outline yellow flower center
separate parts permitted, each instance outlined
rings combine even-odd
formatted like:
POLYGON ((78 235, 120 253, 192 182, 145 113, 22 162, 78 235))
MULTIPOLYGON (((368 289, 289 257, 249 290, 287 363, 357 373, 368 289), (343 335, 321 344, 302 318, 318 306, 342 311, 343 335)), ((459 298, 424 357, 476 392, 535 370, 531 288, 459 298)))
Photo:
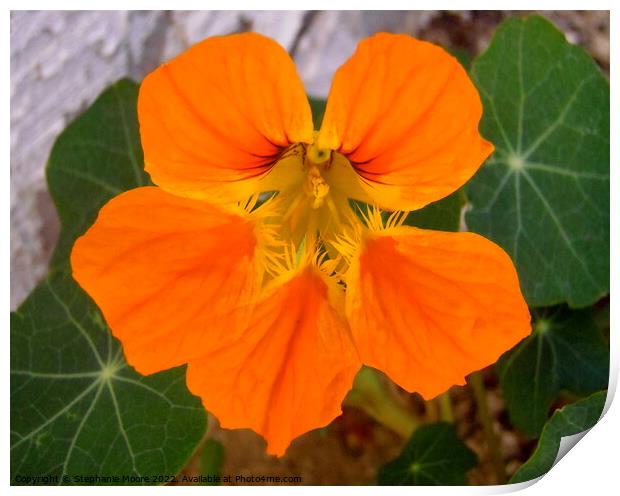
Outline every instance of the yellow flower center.
MULTIPOLYGON (((371 233, 402 224, 407 213, 395 212, 384 219, 380 210, 377 206, 360 207, 351 205, 349 199, 365 201, 364 190, 354 188, 359 182, 356 173, 348 159, 337 151, 320 147, 317 143, 317 132, 312 143, 299 143, 291 146, 275 165, 271 177, 286 178, 290 181, 288 187, 282 188, 256 212, 256 216, 263 218, 258 229, 261 246, 265 247, 265 265, 273 275, 289 272, 301 264, 312 263, 325 266, 330 274, 344 271, 361 243, 363 232, 371 233)), ((248 211, 253 211, 255 204, 251 204, 248 211)))

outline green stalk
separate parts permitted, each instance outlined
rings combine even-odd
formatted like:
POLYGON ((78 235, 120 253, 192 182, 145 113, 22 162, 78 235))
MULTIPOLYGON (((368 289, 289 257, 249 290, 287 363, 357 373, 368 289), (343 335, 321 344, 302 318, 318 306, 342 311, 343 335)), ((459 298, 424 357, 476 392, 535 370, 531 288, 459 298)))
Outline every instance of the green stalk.
POLYGON ((484 432, 491 459, 498 484, 505 484, 506 480, 506 470, 499 442, 493 426, 492 419, 489 414, 486 395, 486 390, 483 383, 481 372, 475 372, 469 376, 469 384, 473 391, 477 407, 478 417, 483 427, 484 432))
POLYGON ((426 420, 430 422, 435 422, 440 420, 439 405, 437 399, 427 400, 426 399, 425 404, 426 420))
POLYGON ((454 417, 450 395, 450 391, 448 390, 437 398, 439 404, 439 408, 441 413, 441 420, 446 421, 444 422, 454 423, 454 417))
POLYGON ((364 366, 357 375, 352 389, 346 397, 344 404, 361 409, 374 419, 405 438, 408 439, 419 425, 420 421, 387 386, 382 377, 374 370, 364 366))

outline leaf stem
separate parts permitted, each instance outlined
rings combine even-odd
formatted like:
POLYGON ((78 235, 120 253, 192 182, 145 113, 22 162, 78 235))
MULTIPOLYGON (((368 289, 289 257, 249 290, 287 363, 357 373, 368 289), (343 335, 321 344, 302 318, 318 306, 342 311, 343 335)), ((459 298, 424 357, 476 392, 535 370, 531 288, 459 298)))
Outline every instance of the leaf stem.
POLYGON ((484 432, 489 452, 498 484, 505 484, 506 480, 506 470, 500 446, 488 408, 486 390, 484 386, 482 376, 480 372, 475 372, 469 376, 469 384, 473 391, 477 407, 478 417, 483 427, 484 432))
POLYGON ((388 388, 384 378, 371 368, 363 367, 355 378, 353 388, 345 399, 345 405, 361 409, 374 419, 405 438, 408 439, 419 425, 420 421, 414 413, 406 407, 400 399, 388 388))
POLYGON ((436 422, 440 420, 439 406, 438 401, 434 399, 435 400, 429 400, 425 401, 426 418, 428 422, 436 422))
POLYGON ((450 391, 448 390, 437 398, 439 405, 441 420, 446 421, 444 422, 454 423, 454 417, 450 395, 450 391))

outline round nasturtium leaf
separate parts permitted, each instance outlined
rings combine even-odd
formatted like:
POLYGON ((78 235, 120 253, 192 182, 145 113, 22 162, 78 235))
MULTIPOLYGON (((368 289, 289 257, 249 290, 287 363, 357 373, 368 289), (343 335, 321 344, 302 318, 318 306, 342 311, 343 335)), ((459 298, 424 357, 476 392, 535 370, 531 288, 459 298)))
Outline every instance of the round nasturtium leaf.
POLYGON ((93 223, 101 207, 110 199, 127 190, 152 184, 144 169, 143 157, 138 128, 137 109, 138 85, 130 80, 121 80, 104 91, 87 110, 66 128, 58 138, 51 152, 46 171, 48 186, 60 218, 62 229, 50 267, 54 269, 68 264, 69 253, 76 238, 85 232, 93 223))
POLYGON ((477 465, 477 456, 459 439, 454 425, 446 422, 439 422, 423 425, 417 428, 399 456, 381 468, 378 475, 378 484, 383 485, 466 485, 466 472, 477 465))
POLYGON ((174 476, 185 464, 204 434, 206 425, 206 414, 199 399, 189 393, 185 385, 185 369, 178 368, 145 377, 138 374, 125 362, 120 344, 112 336, 95 305, 66 272, 56 272, 43 281, 11 318, 11 476, 13 484, 24 484, 26 476, 54 476, 54 484, 159 484, 168 480, 151 480, 152 475, 174 476))
POLYGON ((606 401, 607 391, 600 391, 587 398, 566 406, 554 413, 550 420, 546 423, 536 448, 530 459, 525 462, 510 479, 509 483, 525 482, 543 475, 549 471, 556 461, 562 438, 582 433, 595 425, 601 416, 606 401))
POLYGON ((562 306, 535 312, 532 334, 523 340, 499 359, 496 366, 506 406, 512 423, 522 432, 529 435, 538 435, 544 426, 553 401, 561 390, 566 390, 579 395, 585 395, 607 388, 609 371, 609 348, 593 319, 590 309, 570 310, 562 306))
POLYGON ((467 186, 467 195, 472 207, 465 216, 469 229, 495 241, 508 252, 517 266, 524 295, 531 306, 544 306, 564 302, 573 307, 588 306, 609 292, 609 194, 610 143, 609 120, 609 84, 591 57, 581 48, 568 43, 564 35, 545 19, 534 16, 525 19, 511 18, 502 23, 487 50, 473 64, 471 74, 481 94, 484 110, 481 133, 495 144, 496 151, 467 186))

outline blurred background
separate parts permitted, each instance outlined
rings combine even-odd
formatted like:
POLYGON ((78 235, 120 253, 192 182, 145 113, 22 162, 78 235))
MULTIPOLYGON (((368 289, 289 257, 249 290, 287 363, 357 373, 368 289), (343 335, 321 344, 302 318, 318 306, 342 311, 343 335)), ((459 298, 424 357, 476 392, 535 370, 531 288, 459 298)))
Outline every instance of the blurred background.
MULTIPOLYGON (((13 11, 11 20, 11 311, 20 304, 44 274, 59 231, 57 216, 45 183, 45 165, 54 140, 67 124, 89 106, 103 89, 120 78, 127 77, 140 81, 150 71, 204 37, 253 30, 274 38, 286 48, 294 59, 308 94, 319 97, 327 96, 333 73, 353 52, 359 40, 378 31, 405 33, 440 44, 466 57, 474 56, 485 48, 496 26, 507 16, 528 13, 501 11, 415 11, 411 12, 331 11, 210 11, 142 11, 138 12, 90 11, 13 11)), ((398 455, 403 440, 357 411, 344 413, 328 427, 308 434, 295 441, 286 456, 279 460, 265 455, 263 439, 248 431, 222 431, 211 421, 208 435, 225 443, 223 474, 302 475, 304 484, 363 484, 373 480, 377 466, 398 455)), ((609 11, 544 11, 540 13, 555 23, 573 43, 581 44, 596 60, 606 73, 609 69, 609 11)), ((516 469, 531 450, 514 432, 501 429, 503 406, 500 397, 494 398, 493 377, 489 376, 489 401, 500 430, 509 471, 516 469)), ((484 462, 469 475, 473 484, 493 483, 492 474, 481 448, 481 433, 472 416, 471 425, 464 424, 462 435, 484 462)), ((472 408, 470 396, 453 387, 452 394, 456 416, 466 420, 472 408)), ((191 462, 186 469, 191 472, 196 469, 191 462)), ((421 400, 417 408, 426 408, 421 400)))

